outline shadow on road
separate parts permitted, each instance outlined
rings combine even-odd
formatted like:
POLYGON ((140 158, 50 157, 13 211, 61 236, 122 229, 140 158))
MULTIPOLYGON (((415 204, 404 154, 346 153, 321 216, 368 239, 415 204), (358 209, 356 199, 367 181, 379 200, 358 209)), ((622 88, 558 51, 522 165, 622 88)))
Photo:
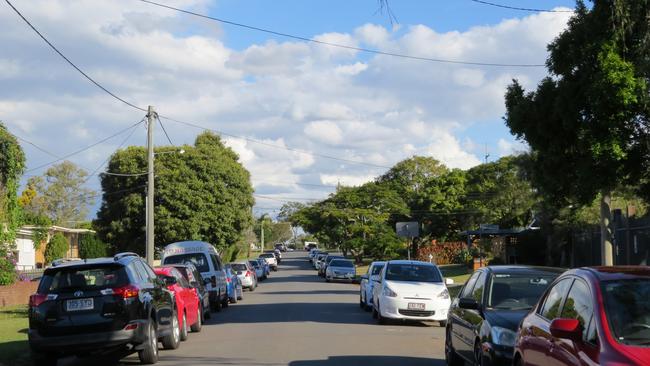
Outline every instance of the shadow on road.
POLYGON ((264 295, 353 295, 359 293, 359 289, 351 289, 347 290, 324 290, 302 291, 284 291, 268 292, 264 295))
POLYGON ((375 366, 388 366, 405 365, 412 366, 441 366, 446 365, 445 361, 441 359, 420 358, 414 357, 390 356, 360 355, 358 356, 332 356, 325 360, 303 360, 290 362, 288 366, 366 366, 370 365, 375 366))
POLYGON ((312 303, 304 302, 296 303, 249 304, 242 303, 228 310, 228 316, 216 316, 206 323, 207 326, 214 324, 241 323, 241 324, 287 322, 308 322, 342 324, 372 324, 373 320, 367 313, 360 309, 356 303, 330 303, 316 302, 312 303))

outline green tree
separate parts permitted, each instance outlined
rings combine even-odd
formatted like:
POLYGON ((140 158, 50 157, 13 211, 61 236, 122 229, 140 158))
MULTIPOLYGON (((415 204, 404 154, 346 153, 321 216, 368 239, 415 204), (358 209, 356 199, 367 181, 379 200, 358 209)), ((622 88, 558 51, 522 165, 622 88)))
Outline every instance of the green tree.
POLYGON ((79 257, 85 259, 105 257, 108 253, 107 244, 103 242, 98 238, 96 234, 92 233, 88 234, 80 235, 79 242, 79 257))
POLYGON ((29 178, 27 189, 21 197, 24 203, 24 209, 33 215, 41 215, 49 217, 54 224, 64 226, 73 227, 78 222, 85 220, 90 207, 94 202, 95 192, 84 187, 88 177, 88 173, 71 162, 65 161, 49 168, 42 176, 29 178), (34 196, 31 190, 37 192, 34 196))
POLYGON ((567 28, 549 47, 550 54, 547 63, 551 75, 542 81, 535 92, 526 92, 517 81, 508 87, 506 95, 506 124, 514 135, 526 141, 532 150, 535 185, 546 198, 558 206, 565 206, 573 200, 583 204, 589 203, 600 193, 600 217, 603 264, 612 264, 612 225, 610 205, 611 192, 626 182, 636 183, 643 173, 642 167, 648 167, 648 98, 647 79, 649 75, 650 36, 647 23, 649 4, 644 0, 624 1, 595 1, 590 10, 580 0, 567 28))
MULTIPOLYGON (((196 138, 194 146, 183 146, 184 154, 178 154, 178 147, 157 147, 155 165, 155 243, 159 248, 169 243, 184 240, 202 240, 212 243, 222 250, 239 242, 243 237, 243 233, 252 223, 251 209, 254 203, 249 173, 241 164, 236 153, 222 144, 220 137, 207 131, 196 138)), ((129 250, 144 254, 145 232, 145 197, 146 175, 122 177, 101 175, 103 200, 95 222, 99 237, 117 251, 129 250)), ((108 171, 124 173, 146 172, 146 150, 141 147, 128 147, 113 154, 108 164, 108 171)))
POLYGON ((66 257, 66 255, 69 249, 69 244, 65 236, 61 233, 55 233, 52 237, 48 243, 45 250, 44 255, 46 263, 51 263, 53 260, 66 257))

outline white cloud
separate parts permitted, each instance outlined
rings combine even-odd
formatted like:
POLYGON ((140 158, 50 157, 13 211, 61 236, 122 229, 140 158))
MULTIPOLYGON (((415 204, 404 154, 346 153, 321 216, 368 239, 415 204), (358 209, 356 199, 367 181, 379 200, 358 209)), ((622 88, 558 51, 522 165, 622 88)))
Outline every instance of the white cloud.
POLYGON ((499 152, 499 156, 501 157, 509 155, 518 154, 528 151, 528 145, 519 141, 512 140, 508 140, 501 138, 497 144, 499 152))
POLYGON ((325 174, 321 174, 320 179, 323 184, 330 185, 337 185, 339 184, 345 186, 359 186, 365 183, 372 181, 376 178, 374 175, 339 175, 325 174))
POLYGON ((343 138, 341 129, 333 122, 329 121, 314 121, 316 122, 311 122, 305 127, 304 132, 307 136, 313 139, 318 140, 331 145, 335 145, 340 143, 343 138))

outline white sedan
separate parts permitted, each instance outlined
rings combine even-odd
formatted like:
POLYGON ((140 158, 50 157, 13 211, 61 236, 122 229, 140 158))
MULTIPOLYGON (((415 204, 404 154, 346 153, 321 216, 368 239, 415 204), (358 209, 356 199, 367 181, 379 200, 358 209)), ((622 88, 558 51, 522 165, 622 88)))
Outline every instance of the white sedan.
POLYGON ((360 307, 368 311, 372 310, 373 304, 373 286, 376 282, 373 280, 377 280, 386 262, 380 261, 376 261, 371 263, 368 269, 367 273, 361 276, 360 285, 360 307))
POLYGON ((447 315, 451 302, 449 293, 445 284, 452 280, 444 281, 441 273, 437 266, 430 263, 417 261, 396 260, 387 262, 381 273, 376 279, 373 288, 373 317, 377 318, 380 324, 384 324, 390 319, 432 321, 438 321, 442 327, 446 324, 447 315))

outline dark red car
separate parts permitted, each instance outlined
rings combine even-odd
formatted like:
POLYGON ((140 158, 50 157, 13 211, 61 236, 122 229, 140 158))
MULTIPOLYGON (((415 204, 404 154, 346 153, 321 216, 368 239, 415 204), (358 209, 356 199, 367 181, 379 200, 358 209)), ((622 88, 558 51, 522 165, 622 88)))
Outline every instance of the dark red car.
POLYGON ((168 284, 167 288, 174 293, 175 301, 177 309, 176 310, 180 327, 180 340, 185 341, 188 337, 189 327, 194 332, 199 332, 202 326, 201 307, 201 301, 198 296, 196 290, 192 287, 187 279, 174 267, 155 267, 154 272, 168 284))
POLYGON ((536 306, 523 320, 519 329, 515 345, 514 366, 533 365, 555 366, 560 365, 603 365, 612 366, 635 365, 650 365, 650 266, 615 266, 613 267, 595 267, 574 269, 566 272, 556 279, 542 297, 536 306))

